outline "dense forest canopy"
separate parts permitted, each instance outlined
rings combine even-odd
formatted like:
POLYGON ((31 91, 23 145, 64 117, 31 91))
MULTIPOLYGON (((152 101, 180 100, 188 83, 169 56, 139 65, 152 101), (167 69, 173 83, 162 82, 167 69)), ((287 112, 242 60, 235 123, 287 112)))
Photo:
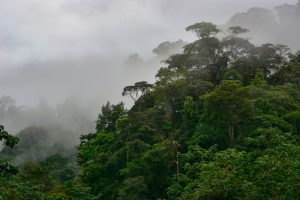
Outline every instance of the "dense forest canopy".
MULTIPOLYGON (((60 131, 57 121, 51 122, 58 126, 53 129, 38 127, 27 127, 14 137, 0 125, 0 141, 4 141, 5 147, 2 147, 0 165, 0 199, 37 199, 62 200, 73 199, 77 200, 110 199, 126 200, 187 199, 300 199, 300 193, 300 53, 282 44, 265 43, 260 45, 254 44, 247 38, 252 27, 235 24, 224 30, 212 23, 204 21, 187 26, 186 31, 193 33, 196 38, 191 44, 179 40, 173 43, 164 42, 152 51, 163 57, 165 66, 157 71, 154 84, 143 80, 123 87, 122 95, 133 102, 132 108, 126 108, 123 102, 115 104, 108 102, 102 106, 96 122, 95 131, 82 134, 75 153, 61 144, 69 139, 54 144, 49 133, 60 131), (182 52, 172 51, 173 47, 177 49, 183 46, 182 52), (172 53, 167 58, 165 53, 172 53)), ((258 13, 268 16, 267 20, 273 20, 273 15, 267 11, 255 8, 246 14, 237 15, 230 20, 235 22, 245 20, 258 13)), ((9 113, 16 109, 12 100, 7 97, 0 101, 0 112, 9 113)), ((64 112, 71 112, 79 115, 67 121, 75 121, 75 128, 79 129, 82 120, 79 116, 81 109, 73 111, 76 106, 62 106, 64 112)), ((293 9, 292 19, 299 15, 299 3, 293 7, 287 5, 276 8, 281 12, 293 9)), ((137 54, 127 62, 141 62, 137 54)), ((48 111, 56 121, 60 113, 48 111)))

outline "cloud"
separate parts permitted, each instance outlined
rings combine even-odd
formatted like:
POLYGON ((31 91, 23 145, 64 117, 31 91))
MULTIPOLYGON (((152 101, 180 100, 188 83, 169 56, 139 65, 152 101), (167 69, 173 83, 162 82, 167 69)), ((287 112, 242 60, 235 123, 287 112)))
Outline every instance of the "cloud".
MULTIPOLYGON (((234 13, 240 10, 244 10, 254 5, 266 7, 272 7, 282 2, 277 0, 271 2, 267 0, 251 0, 247 1, 229 0, 225 1, 215 0, 209 1, 187 0, 121 0, 54 0, 50 1, 30 0, 5 0, 0 2, 0 28, 1 32, 0 37, 0 67, 15 65, 21 65, 25 62, 39 61, 43 61, 56 58, 62 58, 67 55, 82 56, 93 54, 100 54, 106 56, 112 53, 123 55, 137 50, 146 54, 150 52, 153 47, 163 41, 170 40, 174 41, 181 37, 189 39, 191 36, 185 33, 184 28, 188 25, 197 21, 213 21, 216 23, 224 23, 234 13)), ((290 0, 286 2, 295 2, 290 0)))

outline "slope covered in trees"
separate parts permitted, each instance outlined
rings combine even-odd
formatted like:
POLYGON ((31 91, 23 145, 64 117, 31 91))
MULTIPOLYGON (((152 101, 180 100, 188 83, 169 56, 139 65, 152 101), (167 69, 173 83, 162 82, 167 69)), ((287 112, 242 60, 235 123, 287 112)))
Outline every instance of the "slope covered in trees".
POLYGON ((300 114, 299 110, 300 96, 299 85, 300 55, 291 53, 288 48, 282 45, 266 44, 255 46, 241 36, 247 30, 240 27, 230 27, 231 34, 221 39, 214 37, 220 31, 213 23, 201 22, 187 27, 187 31, 195 32, 198 39, 184 47, 184 53, 172 55, 166 62, 168 67, 160 69, 156 75, 157 81, 153 84, 142 84, 146 87, 138 87, 141 82, 124 88, 124 94, 135 95, 133 107, 127 111, 122 104, 103 106, 97 122, 97 132, 81 136, 81 143, 78 150, 78 159, 81 180, 91 187, 93 194, 98 195, 100 199, 296 199, 300 197, 299 174, 300 161, 299 130, 300 114))
POLYGON ((143 81, 125 87, 122 95, 132 97, 134 104, 128 111, 122 102, 115 105, 108 103, 103 106, 96 122, 96 132, 81 135, 76 165, 72 159, 55 154, 40 162, 26 162, 21 165, 19 175, 1 175, 0 193, 4 199, 116 199, 122 200, 159 199, 300 199, 300 193, 300 147, 299 143, 300 117, 300 54, 290 52, 286 46, 273 44, 253 45, 242 35, 248 30, 237 26, 229 28, 230 34, 221 38, 215 37, 220 31, 213 23, 201 22, 190 26, 185 29, 196 34, 197 40, 184 46, 183 53, 171 55, 166 61, 167 67, 160 69, 156 75, 156 81, 153 85, 143 81))

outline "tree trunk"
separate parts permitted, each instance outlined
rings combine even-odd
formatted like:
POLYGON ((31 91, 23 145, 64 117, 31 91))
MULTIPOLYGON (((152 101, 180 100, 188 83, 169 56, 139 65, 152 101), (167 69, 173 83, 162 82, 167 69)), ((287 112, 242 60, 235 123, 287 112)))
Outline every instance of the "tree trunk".
POLYGON ((229 124, 228 127, 228 131, 230 140, 233 141, 234 137, 234 125, 233 124, 229 124))
POLYGON ((129 160, 129 148, 127 142, 126 143, 126 165, 128 168, 129 160))
POLYGON ((179 154, 178 156, 179 153, 177 149, 176 154, 176 167, 177 177, 177 181, 179 178, 179 154))

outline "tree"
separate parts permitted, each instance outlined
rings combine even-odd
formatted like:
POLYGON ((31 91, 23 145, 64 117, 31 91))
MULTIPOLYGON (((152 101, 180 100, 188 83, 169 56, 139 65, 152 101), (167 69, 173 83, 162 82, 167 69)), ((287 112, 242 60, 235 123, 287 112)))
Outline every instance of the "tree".
POLYGON ((240 26, 235 26, 228 28, 228 30, 231 34, 235 35, 242 34, 249 32, 249 29, 243 28, 240 26))
POLYGON ((257 71, 255 76, 253 80, 251 82, 252 85, 259 86, 265 85, 267 84, 267 80, 266 82, 265 77, 263 72, 261 69, 257 71))
MULTIPOLYGON (((9 148, 13 148, 18 142, 20 140, 16 137, 9 134, 4 130, 4 126, 2 125, 0 125, 0 141, 2 141, 4 140, 5 145, 11 147, 9 148)), ((0 164, 0 174, 2 175, 7 173, 11 174, 15 174, 19 171, 17 167, 9 162, 4 161, 6 162, 1 161, 0 164)))
POLYGON ((226 80, 221 83, 212 93, 204 96, 205 118, 209 118, 210 123, 211 121, 210 127, 215 123, 214 118, 217 117, 226 124, 230 141, 233 141, 236 135, 236 127, 239 122, 246 118, 250 114, 251 110, 251 104, 248 98, 247 90, 242 86, 240 81, 230 80, 226 80))
POLYGON ((217 28, 217 26, 209 22, 199 22, 201 23, 196 23, 187 27, 186 30, 186 31, 190 31, 195 33, 199 38, 205 38, 213 36, 219 32, 221 31, 217 28))
POLYGON ((137 82, 132 86, 127 86, 123 89, 122 96, 126 96, 127 95, 131 98, 132 98, 134 102, 141 96, 145 95, 146 93, 150 92, 150 91, 153 86, 153 85, 148 83, 145 81, 140 81, 142 82, 137 82))
POLYGON ((118 200, 139 200, 144 199, 144 200, 148 199, 146 195, 147 193, 147 185, 145 185, 143 177, 135 177, 133 178, 129 178, 124 181, 123 185, 119 191, 118 192, 118 200))
POLYGON ((80 178, 87 186, 91 187, 91 193, 100 197, 104 199, 116 199, 118 189, 122 182, 121 179, 119 170, 125 167, 126 163, 126 151, 118 144, 120 143, 116 134, 110 133, 97 133, 92 141, 80 145, 78 149, 78 163, 80 167, 80 178))
POLYGON ((116 123, 118 119, 125 117, 127 112, 125 108, 124 107, 124 103, 120 103, 115 105, 111 105, 110 102, 107 102, 105 106, 104 104, 101 109, 101 113, 98 116, 98 118, 96 122, 96 131, 99 132, 115 133, 116 129, 116 123))
POLYGON ((9 134, 4 130, 4 126, 2 125, 0 125, 0 141, 5 140, 5 145, 10 147, 12 148, 18 143, 19 139, 16 137, 9 134))
POLYGON ((177 40, 179 41, 171 42, 167 41, 160 44, 154 49, 151 51, 161 58, 163 58, 164 59, 169 57, 170 55, 182 52, 183 48, 186 44, 186 43, 181 40, 177 40))

